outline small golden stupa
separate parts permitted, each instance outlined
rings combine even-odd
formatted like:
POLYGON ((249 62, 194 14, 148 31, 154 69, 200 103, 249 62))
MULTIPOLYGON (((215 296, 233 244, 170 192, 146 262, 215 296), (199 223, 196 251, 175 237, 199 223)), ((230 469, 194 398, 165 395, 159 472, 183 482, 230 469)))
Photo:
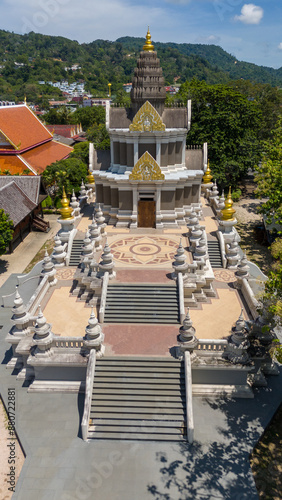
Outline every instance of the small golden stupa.
POLYGON ((150 30, 149 32, 149 27, 148 25, 148 29, 146 37, 146 41, 143 47, 143 51, 150 51, 150 52, 154 51, 154 45, 152 44, 150 30))
POLYGON ((208 163, 206 171, 203 176, 202 183, 204 184, 208 184, 212 181, 213 177, 211 174, 210 163, 209 165, 209 161, 208 159, 208 163))
POLYGON ((230 185, 229 190, 227 197, 225 201, 225 207, 221 212, 221 220, 226 221, 230 221, 234 220, 234 214, 236 213, 235 209, 232 208, 233 204, 233 201, 231 195, 231 187, 230 185))
POLYGON ((94 185, 95 183, 95 181, 94 176, 92 171, 88 170, 87 181, 88 184, 94 185))
POLYGON ((69 206, 69 200, 66 195, 64 186, 63 189, 62 198, 61 200, 62 208, 59 210, 61 214, 61 219, 64 220, 69 220, 73 219, 72 213, 73 209, 69 206))

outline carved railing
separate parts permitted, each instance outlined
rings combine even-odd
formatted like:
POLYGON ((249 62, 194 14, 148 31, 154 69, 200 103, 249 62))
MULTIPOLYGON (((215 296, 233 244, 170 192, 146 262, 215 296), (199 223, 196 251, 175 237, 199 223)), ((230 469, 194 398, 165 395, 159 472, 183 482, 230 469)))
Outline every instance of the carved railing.
POLYGON ((51 347, 53 348, 74 349, 79 349, 83 348, 84 344, 83 338, 81 337, 54 337, 53 340, 51 347))
POLYGON ((228 341, 223 339, 218 340, 212 339, 200 339, 197 347, 196 350, 201 352, 201 354, 205 354, 222 353, 225 351, 228 341))

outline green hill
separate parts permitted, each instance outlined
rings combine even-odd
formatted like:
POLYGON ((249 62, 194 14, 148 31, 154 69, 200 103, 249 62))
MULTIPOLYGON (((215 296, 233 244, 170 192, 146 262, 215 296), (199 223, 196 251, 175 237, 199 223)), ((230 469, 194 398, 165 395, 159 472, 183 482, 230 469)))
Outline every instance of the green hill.
MULTIPOLYGON (((38 81, 59 81, 64 79, 70 82, 80 80, 85 82, 85 89, 95 95, 107 94, 108 82, 112 82, 112 90, 114 94, 121 89, 123 84, 131 80, 137 57, 144 43, 144 38, 123 37, 114 42, 103 40, 96 40, 88 44, 80 44, 76 41, 58 36, 47 36, 32 32, 28 34, 22 35, 0 30, 0 100, 22 100, 25 94, 28 99, 45 105, 50 97, 62 98, 61 92, 48 85, 38 85, 38 81), (75 71, 68 69, 76 62, 80 68, 75 71)), ((219 47, 214 45, 162 43, 155 43, 164 73, 166 84, 182 83, 195 77, 210 84, 219 83, 226 83, 233 79, 243 79, 261 83, 267 83, 273 86, 282 86, 282 68, 277 70, 239 61, 219 47)))

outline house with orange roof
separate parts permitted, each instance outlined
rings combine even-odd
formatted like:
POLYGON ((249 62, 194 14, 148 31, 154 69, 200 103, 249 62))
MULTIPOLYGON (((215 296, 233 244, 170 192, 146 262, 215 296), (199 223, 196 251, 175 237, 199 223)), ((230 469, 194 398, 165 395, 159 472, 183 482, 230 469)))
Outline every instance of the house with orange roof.
POLYGON ((27 173, 34 175, 38 175, 42 174, 47 166, 56 161, 67 158, 74 148, 55 141, 52 134, 36 116, 26 104, 22 105, 8 106, 0 106, 0 174, 8 173, 12 175, 27 173))

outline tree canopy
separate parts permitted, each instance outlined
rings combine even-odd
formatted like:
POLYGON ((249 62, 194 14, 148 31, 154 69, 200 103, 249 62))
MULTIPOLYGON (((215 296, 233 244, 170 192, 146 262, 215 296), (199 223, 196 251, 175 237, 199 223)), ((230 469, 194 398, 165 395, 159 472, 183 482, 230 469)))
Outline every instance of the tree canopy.
POLYGON ((218 183, 222 187, 230 185, 236 186, 239 181, 244 177, 249 168, 254 168, 260 157, 260 145, 259 134, 262 114, 258 103, 249 99, 239 91, 228 85, 209 85, 194 79, 190 82, 186 82, 181 87, 177 97, 183 100, 192 99, 192 125, 187 137, 187 144, 201 144, 207 141, 209 150, 209 157, 213 174, 218 183))
POLYGON ((82 180, 85 182, 88 170, 86 164, 79 158, 72 157, 50 164, 45 170, 42 175, 43 180, 48 192, 53 198, 57 196, 62 197, 62 189, 64 185, 67 194, 70 195, 73 190, 77 193, 79 192, 82 180))
POLYGON ((10 219, 9 215, 5 213, 4 209, 0 209, 0 255, 2 255, 5 253, 8 246, 12 239, 13 235, 13 223, 10 219))

